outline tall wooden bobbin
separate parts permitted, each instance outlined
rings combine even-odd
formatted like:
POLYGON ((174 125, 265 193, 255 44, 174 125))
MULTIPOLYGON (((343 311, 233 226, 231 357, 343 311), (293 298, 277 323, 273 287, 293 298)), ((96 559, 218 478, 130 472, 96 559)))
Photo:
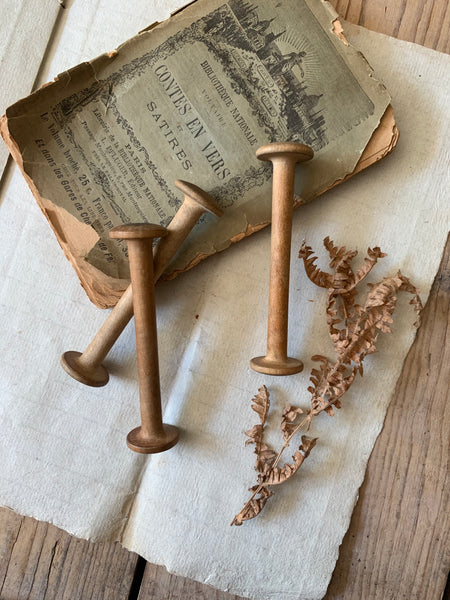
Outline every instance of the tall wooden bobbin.
MULTIPOLYGON (((132 289, 130 284, 96 335, 83 353, 76 351, 66 351, 61 358, 61 364, 68 374, 85 385, 100 387, 106 385, 109 379, 109 373, 102 363, 133 315, 133 308, 132 289)), ((184 200, 168 227, 168 235, 160 240, 155 249, 154 256, 154 276, 156 282, 170 262, 202 214, 208 212, 220 217, 223 213, 213 198, 197 186, 186 181, 176 180, 175 184, 184 194, 184 200)))
POLYGON ((134 429, 127 435, 127 446, 138 453, 155 453, 165 451, 176 444, 179 436, 177 427, 163 424, 161 403, 155 303, 154 294, 154 276, 152 246, 152 240, 157 237, 165 237, 168 232, 166 228, 152 224, 126 224, 110 230, 110 236, 115 239, 127 239, 134 311, 141 418, 141 426, 134 429))
POLYGON ((256 156, 261 160, 273 162, 272 224, 271 228, 271 254, 267 348, 266 356, 255 357, 250 361, 250 365, 253 370, 270 375, 288 375, 300 372, 303 368, 303 364, 299 359, 287 357, 288 317, 290 262, 291 239, 295 171, 295 164, 311 159, 314 154, 313 150, 307 146, 292 142, 270 144, 257 149, 256 156))

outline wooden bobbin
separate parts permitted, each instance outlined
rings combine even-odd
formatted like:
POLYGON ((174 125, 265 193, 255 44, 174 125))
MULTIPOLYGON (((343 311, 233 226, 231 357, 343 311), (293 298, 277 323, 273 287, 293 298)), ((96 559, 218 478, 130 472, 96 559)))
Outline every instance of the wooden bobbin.
POLYGON ((292 220, 294 191, 295 169, 296 163, 310 160, 314 154, 313 150, 307 146, 292 142, 269 144, 258 149, 256 155, 260 160, 273 162, 272 220, 271 233, 271 254, 268 321, 267 348, 266 356, 255 357, 250 362, 251 368, 258 372, 270 375, 288 375, 300 372, 303 368, 303 364, 299 359, 287 357, 289 288, 292 220))
MULTIPOLYGON (((133 315, 132 289, 130 284, 96 335, 83 353, 76 351, 66 351, 61 358, 61 365, 68 374, 83 384, 95 387, 100 387, 106 385, 109 379, 108 371, 102 363, 133 315)), ((203 213, 207 211, 219 217, 223 214, 213 198, 194 184, 185 181, 177 180, 174 185, 184 193, 184 200, 168 227, 168 235, 160 240, 154 251, 154 276, 157 281, 203 213)))
POLYGON ((127 239, 135 323, 137 359, 140 401, 141 425, 130 432, 127 437, 127 446, 138 453, 157 453, 167 450, 177 443, 179 435, 177 428, 162 422, 156 317, 154 290, 154 276, 152 246, 152 239, 166 236, 168 232, 166 228, 152 224, 126 224, 110 230, 111 239, 127 239))

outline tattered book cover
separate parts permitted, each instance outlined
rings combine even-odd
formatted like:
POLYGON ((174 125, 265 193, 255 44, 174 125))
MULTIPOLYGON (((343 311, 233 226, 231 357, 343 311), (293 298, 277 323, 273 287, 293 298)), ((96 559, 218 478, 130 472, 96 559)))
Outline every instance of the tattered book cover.
POLYGON ((212 195, 225 211, 220 221, 205 215, 177 254, 165 275, 171 276, 271 222, 271 165, 256 160, 255 149, 272 141, 296 141, 313 147, 315 159, 298 168, 296 204, 304 203, 390 151, 398 138, 387 91, 373 76, 364 58, 346 42, 332 8, 319 0, 245 0, 214 1, 198 0, 160 24, 153 25, 113 51, 61 74, 55 81, 10 107, 2 121, 2 134, 92 301, 101 307, 114 305, 128 282, 126 244, 109 238, 109 229, 124 222, 157 222, 167 226, 183 199, 172 183, 177 179, 190 180, 212 195))

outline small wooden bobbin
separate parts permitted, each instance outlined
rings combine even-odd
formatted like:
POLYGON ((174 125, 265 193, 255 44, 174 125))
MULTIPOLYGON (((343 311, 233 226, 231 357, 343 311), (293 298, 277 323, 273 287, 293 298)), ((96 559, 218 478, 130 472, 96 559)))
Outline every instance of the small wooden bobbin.
MULTIPOLYGON (((81 383, 94 387, 101 387, 108 383, 109 375, 107 370, 102 363, 133 315, 132 289, 130 284, 98 332, 83 353, 76 351, 67 351, 61 357, 61 365, 68 374, 81 383)), ((184 193, 184 200, 168 227, 168 235, 160 240, 154 251, 154 274, 156 282, 168 265, 202 214, 208 212, 220 217, 223 213, 213 198, 197 186, 185 181, 177 180, 174 185, 184 193)))
POLYGON ((168 233, 167 229, 161 226, 152 224, 126 224, 110 230, 110 236, 115 239, 127 239, 135 323, 141 418, 141 426, 134 429, 127 435, 127 445, 131 450, 145 454, 162 452, 174 446, 178 442, 179 432, 175 426, 164 424, 162 420, 156 318, 154 291, 154 276, 152 246, 152 240, 157 237, 165 237, 168 233))
POLYGON ((266 355, 253 358, 250 362, 251 368, 258 372, 270 375, 288 375, 300 372, 303 368, 303 364, 299 359, 287 357, 288 317, 291 240, 295 173, 295 164, 309 160, 314 156, 313 150, 307 146, 292 142, 269 144, 258 149, 256 155, 260 160, 273 162, 272 220, 271 231, 271 258, 270 273, 267 351, 266 355))

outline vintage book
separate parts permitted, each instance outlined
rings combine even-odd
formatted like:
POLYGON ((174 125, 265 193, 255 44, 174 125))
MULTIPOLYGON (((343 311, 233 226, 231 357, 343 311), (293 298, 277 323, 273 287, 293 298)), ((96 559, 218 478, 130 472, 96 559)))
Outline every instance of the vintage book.
POLYGON ((109 238, 109 229, 124 222, 158 222, 167 226, 183 199, 172 183, 181 178, 201 186, 217 200, 225 214, 220 220, 206 215, 188 238, 165 274, 168 278, 269 223, 271 207, 271 164, 257 161, 254 150, 267 142, 291 140, 312 146, 316 157, 298 168, 296 204, 304 203, 387 154, 394 146, 398 136, 386 89, 373 75, 363 56, 347 44, 332 8, 320 0, 285 0, 275 3, 268 0, 197 0, 159 24, 154 24, 113 51, 61 74, 55 81, 8 108, 1 124, 2 134, 90 299, 99 307, 113 306, 128 283, 126 244, 109 238))

